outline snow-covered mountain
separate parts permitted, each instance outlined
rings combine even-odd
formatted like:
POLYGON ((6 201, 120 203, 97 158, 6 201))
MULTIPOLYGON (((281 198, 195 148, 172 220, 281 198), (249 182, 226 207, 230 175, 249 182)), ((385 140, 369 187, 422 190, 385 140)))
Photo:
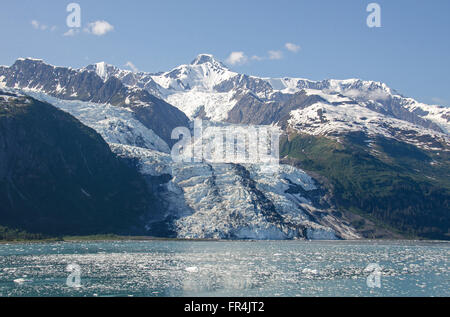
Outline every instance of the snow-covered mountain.
MULTIPOLYGON (((327 104, 337 106, 341 104, 356 103, 369 111, 375 112, 381 115, 408 122, 418 126, 447 134, 450 126, 450 109, 443 106, 427 105, 403 96, 383 83, 356 79, 315 81, 299 78, 262 78, 236 73, 210 55, 206 54, 201 54, 189 64, 179 66, 170 71, 158 74, 139 73, 132 76, 134 80, 130 80, 130 72, 120 72, 112 69, 108 76, 116 74, 127 86, 143 88, 159 96, 182 111, 191 118, 200 117, 216 121, 227 121, 235 123, 256 123, 245 117, 245 108, 250 102, 258 104, 260 108, 270 108, 275 103, 288 103, 294 101, 295 95, 302 92, 308 95, 322 97, 327 104), (236 115, 237 109, 243 114, 240 118, 236 115)), ((348 109, 344 109, 343 114, 353 121, 365 125, 361 121, 357 112, 353 114, 349 113, 348 109)), ((299 104, 301 108, 312 106, 299 104)), ((254 110, 250 116, 255 117, 254 110)), ((341 108, 335 107, 338 112, 341 108)))
POLYGON ((302 238, 311 239, 350 239, 362 236, 353 226, 347 214, 337 211, 328 189, 300 168, 283 164, 278 173, 269 174, 261 172, 261 165, 255 164, 175 163, 170 156, 171 132, 175 127, 190 126, 189 120, 199 118, 210 121, 210 125, 225 124, 232 126, 236 124, 277 125, 287 134, 296 133, 340 139, 342 135, 353 132, 363 132, 369 147, 373 138, 381 136, 416 146, 427 151, 448 152, 450 109, 442 106, 426 105, 401 95, 383 83, 355 79, 314 81, 300 78, 262 78, 236 73, 210 55, 201 53, 190 64, 182 65, 163 73, 133 73, 102 62, 79 69, 56 67, 34 59, 19 59, 10 67, 0 67, 0 87, 20 91, 40 100, 46 101, 78 118, 82 123, 94 129, 107 141, 115 154, 138 162, 138 168, 155 188, 165 208, 157 211, 147 225, 150 233, 164 231, 183 238, 284 239, 302 238))
MULTIPOLYGON (((149 98, 143 91, 162 99, 179 109, 191 119, 196 118, 235 123, 272 124, 285 120, 294 123, 300 109, 310 114, 318 108, 318 103, 333 108, 333 116, 327 116, 323 111, 321 126, 305 132, 318 134, 328 131, 345 131, 365 128, 370 132, 378 133, 379 125, 368 125, 366 120, 360 120, 368 116, 395 119, 394 128, 410 130, 411 124, 402 126, 402 122, 410 123, 421 129, 433 130, 437 133, 448 134, 450 127, 450 108, 443 106, 427 105, 403 96, 383 83, 356 79, 315 81, 299 78, 262 78, 236 73, 209 54, 200 54, 189 64, 179 66, 167 72, 155 74, 141 72, 135 73, 101 62, 77 70, 69 68, 55 67, 35 59, 19 59, 10 67, 0 67, 0 83, 8 87, 23 88, 44 92, 59 98, 104 103, 128 107, 144 106, 150 103, 149 98), (317 97, 299 101, 298 95, 317 97), (354 112, 348 110, 348 104, 354 104, 354 112), (353 126, 339 124, 344 119, 353 126), (291 113, 286 113, 286 107, 291 108, 291 113), (368 115, 360 115, 361 111, 368 115)), ((316 121, 317 116, 310 120, 316 121)))
POLYGON ((170 144, 171 140, 170 134, 175 127, 188 125, 188 118, 181 111, 144 90, 136 87, 128 87, 123 84, 120 79, 112 74, 125 74, 129 72, 118 70, 114 67, 101 63, 81 69, 76 69, 61 67, 56 67, 45 63, 41 60, 20 58, 10 67, 0 67, 0 86, 15 88, 33 92, 42 93, 63 100, 75 100, 103 104, 107 104, 132 111, 135 118, 145 126, 152 129, 157 135, 170 144))
POLYGON ((284 126, 288 125, 299 132, 316 135, 333 135, 355 131, 362 131, 370 135, 380 134, 429 149, 436 149, 436 140, 447 144, 450 125, 450 108, 436 105, 427 105, 403 96, 383 83, 356 79, 313 81, 301 78, 263 78, 236 73, 209 54, 200 54, 189 64, 179 66, 167 72, 155 74, 123 71, 102 62, 85 68, 94 71, 105 80, 112 77, 118 77, 127 87, 143 89, 175 106, 191 119, 198 118, 221 122, 252 124, 276 124, 284 126), (432 140, 424 141, 424 136, 432 136, 432 140))

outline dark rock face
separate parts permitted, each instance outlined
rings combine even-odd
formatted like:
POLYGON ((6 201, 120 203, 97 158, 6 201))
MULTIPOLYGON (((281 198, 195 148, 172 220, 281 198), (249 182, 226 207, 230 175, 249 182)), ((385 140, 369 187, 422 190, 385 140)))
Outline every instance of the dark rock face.
POLYGON ((131 167, 112 153, 109 147, 95 131, 83 125, 70 115, 51 106, 28 97, 13 96, 0 98, 0 225, 33 233, 56 235, 74 234, 79 235, 107 233, 128 234, 145 234, 144 221, 155 209, 152 195, 145 181, 135 168, 131 167))
POLYGON ((422 118, 417 114, 413 112, 407 111, 402 105, 400 99, 389 98, 388 100, 383 101, 385 108, 389 115, 398 119, 406 121, 420 126, 440 132, 443 132, 441 128, 436 124, 428 120, 422 118))
POLYGON ((79 72, 72 69, 61 67, 54 67, 37 60, 23 59, 19 59, 10 67, 5 69, 1 75, 5 76, 5 82, 7 87, 14 87, 34 89, 38 89, 55 97, 63 99, 75 99, 85 101, 93 101, 95 102, 99 100, 98 93, 104 85, 103 80, 94 72, 79 72))
POLYGON ((189 120, 184 113, 164 101, 153 96, 143 90, 139 92, 145 95, 142 99, 146 100, 146 105, 143 107, 139 105, 131 105, 130 108, 134 111, 136 118, 146 126, 151 128, 156 133, 171 147, 177 140, 172 140, 171 137, 172 130, 176 127, 187 126, 189 125, 189 120))
MULTIPOLYGON (((152 95, 144 89, 130 89, 125 86, 120 79, 114 76, 107 76, 104 81, 91 66, 81 70, 59 67, 55 67, 38 60, 24 59, 19 59, 9 68, 0 68, 0 76, 5 76, 5 86, 10 87, 36 89, 55 97, 68 100, 76 100, 100 103, 109 103, 116 106, 127 107, 133 110, 137 110, 136 117, 147 127, 151 129, 165 141, 169 144, 173 142, 170 138, 170 133, 175 127, 188 126, 189 121, 185 114, 164 101, 152 95)), ((147 86, 151 87, 152 83, 150 81, 147 86)))
POLYGON ((288 99, 283 102, 279 102, 271 101, 267 102, 252 94, 243 94, 238 97, 239 100, 234 108, 229 112, 229 116, 227 122, 239 124, 246 124, 269 125, 273 123, 279 123, 282 127, 289 118, 289 115, 292 110, 298 109, 302 109, 318 102, 327 102, 318 96, 307 96, 303 90, 301 92, 291 95, 288 99))
POLYGON ((227 92, 235 88, 243 89, 247 89, 251 91, 256 94, 259 93, 270 92, 273 90, 270 84, 263 80, 258 78, 251 77, 247 75, 241 74, 241 75, 234 77, 219 84, 214 87, 215 90, 219 92, 227 92))

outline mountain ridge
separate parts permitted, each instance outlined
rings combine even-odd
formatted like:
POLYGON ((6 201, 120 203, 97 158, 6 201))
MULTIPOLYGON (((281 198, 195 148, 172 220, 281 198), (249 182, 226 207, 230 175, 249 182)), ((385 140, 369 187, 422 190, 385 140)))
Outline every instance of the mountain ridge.
POLYGON ((187 238, 266 239, 342 239, 392 237, 401 235, 446 238, 445 226, 448 222, 448 182, 444 179, 448 172, 449 139, 448 130, 450 116, 447 108, 423 104, 403 96, 383 83, 358 79, 313 81, 299 78, 263 78, 236 73, 209 54, 201 54, 189 64, 180 65, 168 71, 154 74, 142 72, 135 73, 102 63, 93 64, 77 70, 45 66, 43 61, 21 59, 10 67, 0 67, 0 84, 48 102, 71 114, 101 134, 116 155, 136 162, 140 171, 156 190, 165 207, 145 224, 148 229, 187 238), (239 129, 246 125, 278 125, 283 132, 281 173, 264 175, 257 164, 176 164, 169 155, 171 129, 177 125, 191 127, 193 119, 204 119, 204 124, 239 129), (73 72, 81 84, 73 85, 66 72, 73 72), (416 197, 416 205, 412 207, 404 192, 416 197), (437 197, 443 201, 438 204, 432 201, 437 197), (383 211, 377 204, 385 206, 383 211))
MULTIPOLYGON (((204 117, 214 120, 223 121, 228 119, 228 112, 232 111, 241 96, 251 94, 267 102, 278 102, 304 89, 311 93, 323 93, 340 94, 353 99, 366 101, 374 100, 383 106, 373 106, 374 111, 385 111, 384 108, 395 109, 390 115, 397 115, 400 119, 410 121, 443 133, 448 133, 450 116, 450 110, 442 106, 428 105, 418 102, 412 98, 405 97, 382 82, 361 80, 356 78, 339 80, 335 79, 330 79, 315 81, 302 78, 292 78, 288 77, 272 78, 254 76, 236 73, 232 71, 210 54, 199 54, 191 63, 178 66, 168 71, 159 73, 140 72, 136 73, 107 64, 106 68, 112 71, 103 78, 118 77, 127 87, 144 89, 174 105, 192 118, 196 115, 204 112, 204 117), (214 110, 218 101, 222 104, 223 110, 218 113, 214 110), (403 116, 398 112, 404 112, 403 116)), ((96 63, 80 69, 94 70, 96 63)))
MULTIPOLYGON (((314 81, 302 78, 293 78, 289 77, 279 78, 260 77, 241 74, 232 71, 221 62, 216 59, 210 54, 199 54, 191 63, 178 66, 168 71, 157 74, 145 72, 139 72, 135 73, 129 70, 123 70, 118 67, 102 62, 77 69, 77 71, 93 71, 105 82, 112 77, 117 77, 126 87, 144 89, 150 93, 173 104, 188 115, 192 115, 199 112, 201 105, 196 105, 194 109, 186 109, 186 106, 180 106, 179 102, 186 102, 186 98, 177 98, 177 92, 197 90, 201 92, 214 92, 219 100, 229 102, 231 111, 243 90, 247 90, 259 98, 269 101, 279 102, 278 94, 291 95, 297 93, 303 89, 307 89, 311 93, 320 90, 334 94, 343 94, 349 98, 366 100, 370 99, 379 101, 383 104, 383 99, 392 98, 396 104, 402 104, 395 109, 402 108, 422 124, 448 134, 450 115, 450 110, 442 106, 428 105, 418 102, 412 98, 405 97, 388 86, 384 83, 375 81, 367 81, 355 78, 342 80, 332 79, 314 81), (102 65, 102 71, 98 70, 99 65, 102 65), (361 90, 358 96, 357 89, 361 90), (229 96, 223 96, 226 92, 229 96)), ((42 60, 30 58, 19 58, 18 61, 30 61, 61 69, 65 68, 73 70, 69 67, 57 67, 46 63, 42 60)), ((206 100, 200 96, 194 102, 200 104, 206 100)), ((10 88, 11 84, 6 83, 10 88)), ((0 70, 0 80, 2 75, 0 70)))

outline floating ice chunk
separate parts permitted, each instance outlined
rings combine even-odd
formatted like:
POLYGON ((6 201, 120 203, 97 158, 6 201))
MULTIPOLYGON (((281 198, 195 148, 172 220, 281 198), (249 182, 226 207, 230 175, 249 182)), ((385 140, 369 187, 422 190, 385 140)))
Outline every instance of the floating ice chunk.
POLYGON ((196 273, 200 270, 197 269, 199 268, 194 266, 193 267, 189 267, 185 268, 186 271, 190 273, 196 273))
POLYGON ((318 274, 318 273, 317 269, 312 269, 306 268, 302 270, 302 273, 307 274, 314 274, 314 275, 318 274))
POLYGON ((31 282, 31 280, 23 278, 19 278, 14 280, 13 281, 13 282, 20 285, 31 282))

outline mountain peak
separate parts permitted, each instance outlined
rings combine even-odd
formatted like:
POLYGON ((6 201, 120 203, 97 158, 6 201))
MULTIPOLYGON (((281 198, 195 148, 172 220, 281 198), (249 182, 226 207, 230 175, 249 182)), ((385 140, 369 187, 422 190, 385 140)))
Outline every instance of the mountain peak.
POLYGON ((21 58, 17 58, 15 62, 10 66, 13 69, 32 69, 36 67, 48 67, 55 68, 55 66, 47 63, 43 60, 29 57, 24 58, 20 57, 21 58))
POLYGON ((100 77, 104 80, 107 80, 110 75, 110 73, 112 73, 118 69, 114 66, 103 61, 94 64, 88 65, 85 69, 93 71, 95 71, 99 77, 100 77))
POLYGON ((24 58, 20 57, 21 58, 16 58, 18 59, 14 62, 13 66, 16 65, 32 65, 41 64, 45 64, 43 60, 41 59, 37 59, 29 57, 24 58))
POLYGON ((213 55, 209 54, 199 54, 190 64, 194 66, 195 65, 200 65, 208 63, 215 65, 219 65, 223 68, 227 68, 224 64, 216 59, 213 55))
POLYGON ((198 65, 203 64, 208 62, 212 63, 216 61, 213 55, 209 54, 200 54, 189 64, 194 65, 198 65))
POLYGON ((23 58, 21 57, 16 60, 17 61, 23 61, 27 60, 28 61, 39 62, 43 63, 44 61, 42 59, 38 59, 30 57, 23 58))

